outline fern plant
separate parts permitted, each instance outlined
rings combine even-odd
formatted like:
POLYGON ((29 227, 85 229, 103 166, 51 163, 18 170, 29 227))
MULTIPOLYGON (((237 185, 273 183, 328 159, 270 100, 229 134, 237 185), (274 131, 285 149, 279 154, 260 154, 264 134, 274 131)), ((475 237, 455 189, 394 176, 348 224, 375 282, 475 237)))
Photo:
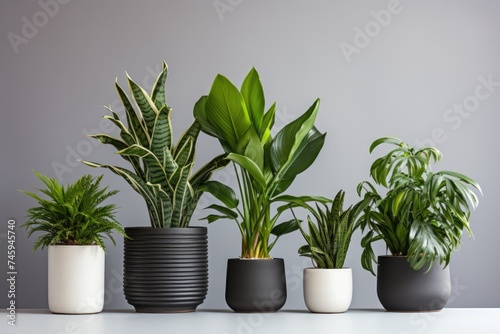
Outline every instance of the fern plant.
POLYGON ((465 175, 451 171, 432 172, 431 163, 440 161, 442 154, 438 149, 430 147, 415 148, 395 137, 383 137, 374 141, 370 147, 370 153, 380 145, 385 144, 393 146, 392 150, 374 161, 370 169, 370 174, 376 184, 386 189, 386 193, 379 193, 373 184, 367 181, 361 182, 358 186, 358 194, 371 202, 360 221, 361 230, 366 233, 361 242, 363 249, 361 266, 375 275, 373 268, 376 258, 372 247, 372 243, 383 240, 392 255, 405 256, 412 268, 418 270, 427 265, 429 270, 437 257, 442 264, 448 265, 452 251, 459 247, 464 229, 472 236, 469 224, 470 212, 478 206, 478 198, 473 189, 482 194, 479 184, 465 175))
POLYGON ((114 217, 116 210, 115 204, 101 205, 104 201, 118 192, 117 190, 107 192, 107 187, 100 189, 101 176, 94 178, 89 175, 83 176, 74 183, 65 187, 59 184, 56 180, 43 175, 35 171, 36 175, 47 188, 38 190, 48 197, 42 198, 33 192, 21 191, 37 201, 39 205, 28 210, 28 221, 21 226, 28 230, 30 236, 36 232, 43 232, 34 243, 33 251, 52 245, 98 245, 106 250, 104 241, 106 237, 116 244, 112 234, 113 230, 125 236, 124 230, 114 217))
POLYGON ((228 164, 224 154, 217 156, 196 172, 192 174, 195 157, 195 145, 201 129, 200 123, 195 120, 179 139, 178 143, 174 145, 171 120, 172 109, 166 104, 165 86, 168 70, 167 64, 163 61, 163 68, 154 85, 150 95, 127 75, 127 79, 130 93, 140 112, 136 112, 129 98, 123 89, 115 81, 115 87, 126 112, 127 126, 122 122, 117 113, 107 108, 112 114, 105 117, 120 129, 120 138, 115 138, 106 134, 94 134, 90 136, 105 144, 111 145, 119 151, 115 152, 132 165, 133 171, 117 166, 86 161, 82 162, 92 167, 103 167, 124 178, 144 199, 148 209, 151 226, 157 228, 182 227, 188 227, 194 211, 203 192, 201 188, 210 178, 214 171, 228 164))
POLYGON ((345 192, 340 190, 330 205, 322 203, 321 206, 316 203, 316 209, 306 202, 300 201, 295 201, 291 208, 294 217, 307 244, 299 248, 298 252, 301 256, 310 257, 317 268, 326 269, 335 269, 343 267, 351 239, 353 233, 357 227, 358 218, 368 203, 367 201, 363 200, 353 206, 349 206, 346 210, 343 209, 344 203, 345 192), (301 226, 301 222, 297 219, 292 208, 298 206, 306 209, 311 213, 314 218, 315 222, 307 215, 307 220, 309 233, 301 226))

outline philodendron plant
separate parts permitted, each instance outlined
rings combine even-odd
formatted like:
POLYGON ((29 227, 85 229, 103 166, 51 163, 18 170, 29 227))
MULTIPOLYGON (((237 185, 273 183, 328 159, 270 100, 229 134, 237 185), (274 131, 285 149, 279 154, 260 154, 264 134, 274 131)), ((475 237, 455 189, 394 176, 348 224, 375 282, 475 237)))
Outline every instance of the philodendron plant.
POLYGON ((469 224, 470 211, 478 206, 478 198, 473 189, 482 192, 479 184, 465 175, 451 171, 432 172, 430 163, 439 161, 443 155, 438 149, 430 147, 414 148, 397 138, 391 137, 383 137, 374 141, 370 147, 370 153, 381 144, 393 145, 393 149, 385 155, 375 160, 370 169, 370 174, 376 184, 386 189, 385 193, 380 194, 371 182, 363 181, 358 186, 358 194, 371 202, 360 221, 361 230, 366 233, 361 242, 363 248, 362 259, 362 266, 374 274, 373 263, 377 261, 371 244, 382 239, 392 255, 405 256, 413 269, 417 270, 427 265, 429 270, 437 257, 441 264, 448 265, 451 253, 461 244, 461 239, 464 229, 472 236, 469 224))
POLYGON ((115 87, 126 112, 127 126, 123 123, 117 113, 108 108, 112 115, 104 117, 117 126, 120 131, 120 138, 115 138, 105 134, 94 134, 89 136, 97 139, 102 143, 111 145, 119 151, 115 152, 132 165, 133 171, 117 166, 86 161, 83 162, 92 167, 103 167, 124 178, 145 200, 148 210, 152 227, 162 228, 175 227, 188 227, 195 208, 202 194, 202 187, 210 178, 214 171, 228 164, 224 154, 217 156, 193 174, 196 141, 201 129, 200 123, 195 120, 179 139, 178 143, 174 145, 171 120, 172 109, 166 104, 165 85, 168 70, 167 64, 163 61, 163 68, 149 94, 127 75, 127 79, 130 93, 140 113, 136 112, 129 98, 123 89, 115 81, 115 87))
MULTIPOLYGON (((294 220, 276 224, 281 211, 271 215, 271 204, 289 200, 289 196, 283 195, 298 175, 304 171, 314 162, 324 143, 325 135, 319 132, 314 125, 319 106, 319 98, 304 114, 285 126, 274 136, 270 133, 275 121, 276 103, 272 104, 266 113, 263 89, 257 70, 253 69, 246 76, 240 91, 227 78, 220 74, 215 78, 208 96, 203 96, 195 105, 195 115, 202 126, 202 131, 218 139, 227 155, 227 160, 231 161, 235 169, 238 184, 239 198, 229 186, 214 182, 208 182, 202 188, 220 200, 224 205, 212 205, 208 207, 219 212, 206 217, 209 223, 222 219, 231 219, 236 222, 242 237, 242 258, 270 258, 270 252, 279 237, 299 228, 294 220), (274 241, 270 241, 271 234, 275 236, 274 241)), ((304 197, 304 201, 314 199, 304 197)))
POLYGON ((345 192, 340 190, 330 205, 323 203, 316 203, 315 207, 299 199, 295 201, 290 207, 302 234, 307 244, 299 248, 298 252, 301 256, 310 257, 313 261, 315 267, 322 269, 338 269, 343 267, 353 232, 357 229, 358 219, 369 202, 364 200, 344 210, 344 202, 345 192), (301 225, 301 221, 298 220, 293 212, 293 207, 300 207, 309 211, 314 220, 307 216, 308 233, 301 225))

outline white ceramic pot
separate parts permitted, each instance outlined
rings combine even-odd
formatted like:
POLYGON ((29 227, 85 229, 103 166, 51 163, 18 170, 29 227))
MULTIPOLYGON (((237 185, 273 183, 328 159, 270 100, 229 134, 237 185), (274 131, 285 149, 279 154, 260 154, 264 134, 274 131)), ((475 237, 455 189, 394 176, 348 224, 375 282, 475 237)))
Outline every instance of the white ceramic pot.
POLYGON ((339 313, 347 311, 351 303, 352 297, 352 268, 330 269, 305 268, 303 279, 304 299, 307 307, 311 312, 320 313, 339 313))
POLYGON ((97 313, 102 311, 104 303, 105 254, 101 247, 94 245, 83 246, 69 245, 54 245, 49 247, 48 252, 48 298, 49 310, 54 313, 75 314, 84 314, 97 313))

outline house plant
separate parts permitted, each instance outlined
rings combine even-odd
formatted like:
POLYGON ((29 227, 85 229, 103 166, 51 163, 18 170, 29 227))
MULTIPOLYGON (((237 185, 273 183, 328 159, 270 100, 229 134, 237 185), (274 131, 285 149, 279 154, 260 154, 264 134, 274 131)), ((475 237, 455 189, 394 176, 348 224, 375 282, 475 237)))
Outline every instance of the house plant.
POLYGON ((39 190, 48 198, 43 198, 33 192, 22 191, 38 202, 39 206, 33 207, 28 210, 28 221, 23 225, 28 231, 30 236, 34 233, 42 232, 35 242, 33 250, 48 247, 48 303, 50 311, 54 313, 79 314, 97 313, 103 310, 104 301, 105 237, 109 238, 114 244, 113 231, 124 234, 122 227, 115 219, 116 206, 112 204, 100 205, 107 199, 117 193, 117 191, 107 191, 107 187, 100 189, 101 176, 94 178, 89 175, 85 175, 72 184, 65 187, 59 184, 56 180, 43 175, 35 171, 36 175, 47 188, 39 190))
POLYGON ((381 144, 395 146, 385 155, 375 160, 370 169, 370 174, 376 184, 386 189, 386 193, 379 193, 373 184, 367 181, 361 182, 358 186, 358 194, 371 202, 360 221, 361 228, 365 233, 361 243, 363 248, 362 266, 374 274, 373 263, 378 263, 377 290, 380 301, 387 310, 406 311, 424 311, 439 310, 443 308, 450 296, 451 288, 448 263, 452 252, 461 244, 461 239, 464 229, 472 236, 469 224, 470 211, 478 206, 478 198, 473 189, 481 193, 479 184, 465 175, 451 171, 432 172, 431 163, 440 161, 442 154, 438 149, 430 147, 415 148, 395 137, 383 137, 374 141, 370 147, 370 153, 381 144), (384 241, 391 256, 379 256, 377 261, 371 244, 379 240, 384 241))
POLYGON ((284 193, 292 183, 297 175, 304 171, 313 163, 323 146, 325 135, 319 132, 314 125, 319 106, 319 99, 302 115, 282 128, 274 137, 271 132, 275 119, 276 106, 275 102, 265 113, 265 99, 261 82, 256 70, 252 69, 244 80, 240 91, 225 77, 219 74, 215 79, 208 95, 201 98, 195 106, 195 116, 202 126, 202 131, 217 138, 234 167, 238 184, 239 198, 230 186, 215 182, 208 182, 201 188, 213 195, 225 205, 214 204, 209 207, 217 212, 206 217, 209 223, 222 219, 231 219, 235 221, 242 237, 241 257, 228 260, 226 283, 226 301, 229 307, 236 311, 250 312, 257 311, 277 311, 284 305, 286 298, 286 288, 283 259, 272 258, 270 252, 279 237, 298 228, 297 223, 293 220, 277 224, 280 212, 271 215, 271 204, 290 199, 284 193), (271 241, 271 234, 276 238, 271 241))
POLYGON ((206 227, 189 227, 191 218, 202 193, 202 187, 209 179, 213 171, 228 164, 223 154, 215 158, 193 174, 196 141, 201 128, 200 123, 195 120, 174 146, 171 119, 172 109, 166 104, 165 83, 167 76, 167 65, 164 61, 162 70, 149 94, 127 76, 130 93, 139 111, 135 110, 125 91, 115 82, 115 86, 119 97, 125 109, 127 126, 121 121, 118 114, 110 109, 111 116, 104 116, 120 129, 120 138, 115 138, 105 134, 95 134, 90 136, 103 143, 111 145, 119 151, 115 152, 132 165, 133 171, 117 166, 86 161, 83 162, 92 167, 103 167, 124 178, 145 200, 148 210, 151 227, 126 227, 125 231, 130 238, 125 240, 124 255, 124 290, 126 299, 139 312, 182 312, 193 311, 205 299, 208 286, 208 276, 207 231, 206 227))
POLYGON ((304 299, 307 307, 311 312, 324 313, 338 313, 347 311, 351 303, 352 297, 352 269, 344 267, 345 258, 349 247, 352 235, 356 228, 358 219, 368 202, 363 200, 353 206, 349 206, 345 211, 343 207, 345 191, 339 190, 329 208, 328 204, 318 204, 314 207, 308 203, 299 200, 290 206, 295 219, 307 244, 299 248, 298 252, 301 256, 310 257, 315 267, 304 268, 303 279, 303 285, 304 299), (293 212, 292 207, 298 207, 305 208, 313 217, 307 216, 308 232, 303 228, 293 212))

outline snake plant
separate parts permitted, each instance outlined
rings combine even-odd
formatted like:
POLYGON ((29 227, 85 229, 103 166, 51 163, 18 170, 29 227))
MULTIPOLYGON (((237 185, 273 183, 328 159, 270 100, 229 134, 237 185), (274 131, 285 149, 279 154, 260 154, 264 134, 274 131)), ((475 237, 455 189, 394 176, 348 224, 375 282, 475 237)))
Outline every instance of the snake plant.
POLYGON ((306 202, 298 200, 293 203, 290 208, 305 240, 308 243, 299 248, 298 253, 302 256, 309 257, 313 260, 315 267, 323 269, 335 269, 343 267, 353 232, 355 231, 358 224, 358 219, 369 201, 363 200, 353 206, 349 206, 345 211, 343 207, 344 203, 345 192, 340 190, 330 205, 323 203, 317 203, 315 208, 306 202), (309 233, 303 228, 293 212, 293 207, 298 207, 306 209, 311 214, 315 221, 309 216, 307 216, 307 222, 309 233))
POLYGON ((358 186, 358 194, 371 202, 360 219, 361 230, 366 233, 361 242, 363 248, 362 259, 362 266, 375 275, 372 264, 377 261, 371 244, 382 239, 392 255, 405 256, 413 269, 417 270, 427 265, 429 270, 437 257, 441 264, 449 265, 451 252, 461 244, 461 239, 464 229, 472 236, 469 224, 470 211, 478 206, 478 198, 473 189, 481 193, 479 184, 465 175, 451 171, 432 172, 430 163, 439 161, 443 155, 438 149, 430 147, 414 148, 397 138, 391 137, 383 137, 374 141, 370 147, 370 153, 380 145, 385 144, 395 146, 387 154, 376 159, 371 166, 370 174, 376 184, 386 189, 385 193, 380 194, 371 182, 363 181, 358 186))
POLYGON ((32 192, 21 191, 37 201, 39 205, 28 210, 28 221, 21 226, 28 230, 29 236, 36 232, 42 232, 35 242, 33 251, 52 245, 97 245, 106 250, 104 238, 109 238, 115 244, 112 232, 114 230, 125 236, 124 230, 115 218, 116 204, 110 204, 100 205, 106 200, 117 193, 117 190, 107 191, 107 187, 100 189, 101 176, 95 177, 84 175, 74 183, 63 187, 54 179, 50 178, 35 171, 35 175, 41 180, 46 188, 39 191, 47 197, 45 199, 32 192))
POLYGON ((171 119, 172 110, 166 103, 165 84, 168 71, 167 63, 163 62, 163 69, 158 76, 150 94, 137 84, 127 75, 128 87, 135 104, 140 112, 136 111, 125 91, 115 82, 117 93, 125 109, 127 124, 123 123, 117 113, 108 108, 111 114, 104 117, 116 125, 120 131, 120 138, 115 138, 105 134, 95 134, 89 135, 105 144, 111 145, 119 151, 115 152, 132 165, 133 171, 117 166, 86 161, 83 162, 92 167, 103 167, 124 178, 144 199, 147 206, 152 227, 160 228, 177 227, 188 227, 193 213, 202 194, 201 188, 210 178, 214 171, 228 164, 224 154, 217 156, 193 174, 196 142, 201 129, 200 123, 195 120, 174 146, 171 119))
MULTIPOLYGON (((324 144, 325 134, 321 133, 313 126, 319 109, 319 99, 303 114, 285 126, 273 137, 271 131, 275 120, 276 102, 265 113, 265 100, 262 86, 257 70, 253 69, 246 76, 240 91, 223 75, 217 75, 207 96, 202 96, 195 106, 195 115, 202 125, 202 131, 218 139, 235 169, 238 183, 239 198, 230 186, 213 182, 207 183, 203 188, 222 202, 224 206, 215 204, 208 207, 218 212, 206 217, 209 223, 222 219, 231 219, 236 222, 242 237, 242 258, 270 258, 270 251, 280 236, 298 229, 295 219, 277 224, 281 212, 271 215, 271 204, 286 201, 290 198, 283 194, 290 186, 298 175, 307 169, 315 160, 324 144), (275 236, 274 241, 270 241, 271 234, 275 236)), ((303 200, 313 200, 311 197, 303 200)))

